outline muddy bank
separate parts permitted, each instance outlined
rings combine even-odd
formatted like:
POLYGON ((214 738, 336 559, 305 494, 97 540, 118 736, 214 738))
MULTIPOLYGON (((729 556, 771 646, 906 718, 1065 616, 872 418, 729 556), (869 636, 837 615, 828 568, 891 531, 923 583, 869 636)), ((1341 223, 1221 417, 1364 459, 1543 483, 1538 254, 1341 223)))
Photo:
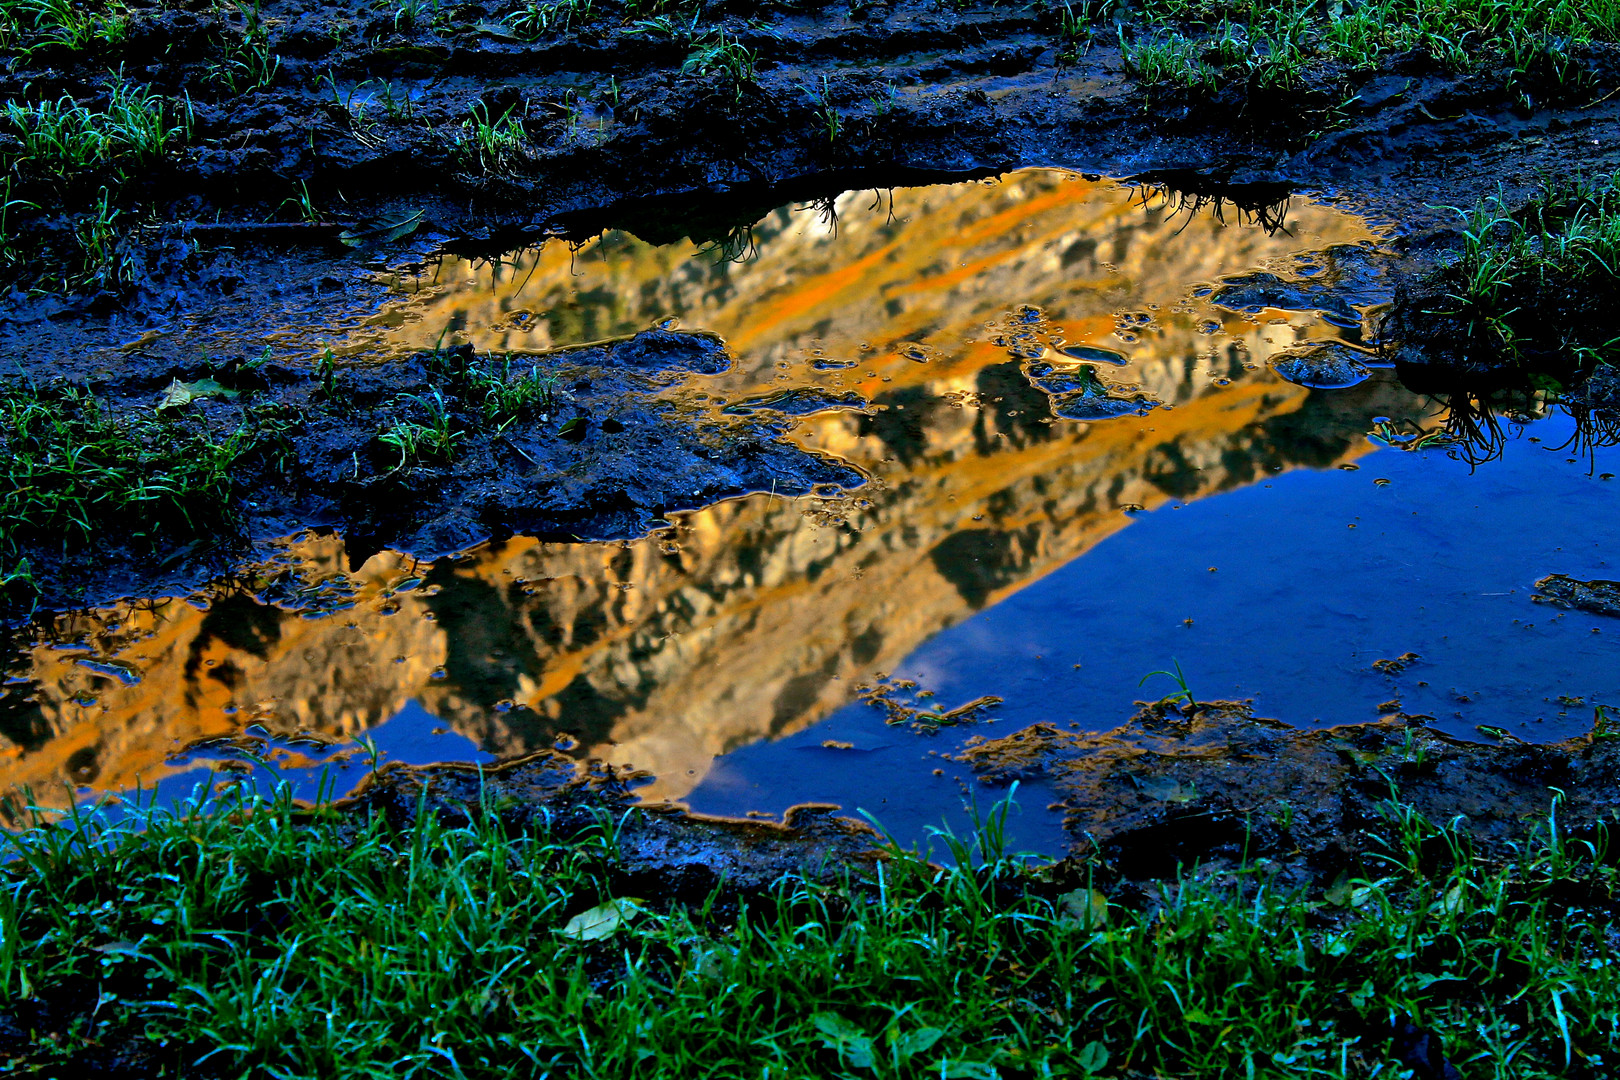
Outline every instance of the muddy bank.
POLYGON ((359 824, 380 813, 398 828, 406 828, 423 812, 433 814, 452 827, 491 812, 516 830, 548 830, 563 836, 610 829, 624 862, 614 895, 653 897, 658 904, 701 904, 719 889, 728 901, 762 893, 785 875, 802 874, 824 882, 871 865, 879 856, 875 846, 882 838, 867 823, 841 813, 838 806, 811 804, 794 808, 779 822, 706 818, 673 808, 636 806, 634 790, 650 779, 646 774, 596 763, 583 766, 562 752, 547 751, 483 770, 466 766, 388 767, 373 775, 361 792, 319 813, 344 815, 359 824))
POLYGON ((1303 731, 1256 715, 1248 705, 1227 702, 1201 703, 1195 708, 1165 702, 1145 707, 1128 723, 1101 735, 1039 724, 1002 738, 982 740, 960 755, 992 789, 1021 779, 1046 778, 1059 794, 1076 854, 1100 858, 1124 881, 1160 881, 1195 863, 1218 872, 1260 859, 1293 884, 1323 886, 1345 873, 1376 875, 1365 857, 1393 827, 1387 811, 1396 802, 1436 823, 1460 822, 1482 856, 1504 858, 1550 810, 1557 794, 1559 827, 1576 836, 1612 819, 1620 788, 1620 736, 1602 713, 1593 734, 1554 744, 1527 743, 1504 733, 1493 743, 1461 741, 1433 730, 1423 717, 1396 714, 1362 725, 1303 731))
POLYGON ((850 465, 782 441, 790 417, 767 402, 745 412, 713 415, 662 395, 687 372, 723 372, 732 361, 722 342, 710 335, 654 331, 616 342, 528 358, 520 365, 464 347, 424 354, 384 366, 343 367, 329 356, 315 371, 269 362, 150 369, 91 387, 91 393, 15 384, 7 391, 33 407, 86 423, 73 446, 53 433, 20 427, 6 433, 6 448, 43 478, 17 495, 21 507, 39 512, 10 524, 13 564, 24 562, 36 591, 12 594, 10 609, 75 606, 118 595, 186 591, 248 555, 251 540, 315 524, 341 528, 355 566, 385 546, 441 555, 518 533, 567 541, 644 535, 669 513, 757 490, 788 496, 858 487, 866 478, 850 465), (52 458, 66 454, 97 461, 103 411, 150 417, 127 452, 107 451, 104 484, 164 485, 163 475, 152 477, 152 457, 180 439, 225 459, 224 494, 202 507, 217 518, 197 520, 195 506, 178 500, 165 518, 137 516, 152 497, 135 492, 125 515, 105 515, 79 544, 66 545, 43 486, 56 483, 96 512, 109 495, 51 467, 52 458), (201 532, 203 537, 181 547, 170 537, 201 532))
POLYGON ((1620 110, 1610 99, 1619 53, 1605 41, 1547 42, 1541 52, 1481 66, 1422 47, 1351 54, 1311 44, 1298 70, 1270 71, 1279 50, 1257 29, 1248 41, 1213 23, 1115 25, 1089 4, 1068 12, 915 2, 813 7, 761 4, 659 14, 634 4, 417 5, 363 15, 313 0, 276 0, 256 6, 133 4, 89 25, 79 41, 42 23, 11 28, 19 47, 0 79, 0 95, 24 105, 82 104, 96 124, 126 114, 131 101, 157 114, 158 141, 132 134, 62 161, 19 121, 0 146, 14 175, 8 224, 18 265, 63 264, 39 278, 47 290, 103 297, 66 307, 14 299, 11 324, 90 315, 135 289, 147 311, 180 301, 188 289, 256 289, 247 252, 262 248, 340 255, 344 242, 373 249, 416 235, 489 255, 550 232, 589 233, 607 222, 715 239, 750 223, 750 208, 780 203, 779 182, 795 181, 794 198, 907 182, 921 171, 999 170, 1037 162, 1169 181, 1185 189, 1265 203, 1262 192, 1334 188, 1415 231, 1452 222, 1436 206, 1469 204, 1504 187, 1512 199, 1528 193, 1538 173, 1613 169, 1620 149, 1606 134, 1620 110), (1160 38, 1185 44, 1184 71, 1153 71, 1147 53, 1160 38), (128 229, 138 210, 151 224, 128 229))
MULTIPOLYGON (((1506 735, 1490 743, 1462 741, 1436 732, 1420 717, 1397 714, 1369 724, 1306 731, 1255 716, 1251 707, 1235 703, 1202 703, 1194 710, 1161 701, 1106 734, 1076 732, 1041 723, 1000 738, 976 738, 955 758, 969 765, 989 794, 1001 797, 1015 781, 1045 780, 1060 796, 1071 847, 1046 876, 1054 883, 1095 880, 1128 904, 1143 896, 1132 889, 1173 881, 1187 871, 1218 875, 1257 865, 1285 886, 1331 892, 1348 877, 1378 877, 1376 853, 1386 851, 1403 814, 1416 814, 1438 825, 1456 824, 1481 858, 1502 861, 1554 816, 1560 831, 1577 838, 1612 825, 1620 788, 1620 736, 1604 717, 1592 734, 1554 744, 1531 744, 1506 735)), ((810 805, 790 809, 781 823, 710 818, 662 805, 636 805, 635 792, 650 775, 547 751, 498 766, 388 766, 370 777, 358 793, 319 813, 346 815, 359 822, 378 812, 402 828, 424 809, 454 825, 489 811, 514 827, 580 831, 612 825, 617 831, 628 893, 698 903, 719 887, 729 897, 757 894, 786 873, 828 880, 880 858, 883 837, 849 807, 810 805)))

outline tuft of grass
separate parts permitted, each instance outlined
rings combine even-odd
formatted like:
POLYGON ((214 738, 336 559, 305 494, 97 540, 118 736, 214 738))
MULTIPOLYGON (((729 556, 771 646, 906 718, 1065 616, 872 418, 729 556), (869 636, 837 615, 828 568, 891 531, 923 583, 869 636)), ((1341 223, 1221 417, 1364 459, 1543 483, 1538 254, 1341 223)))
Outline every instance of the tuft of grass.
POLYGON ((498 172, 507 168, 529 143, 522 119, 516 115, 516 106, 510 106, 497 119, 492 119, 488 108, 481 100, 473 105, 470 116, 462 122, 462 133, 454 142, 457 148, 484 173, 498 172))
MULTIPOLYGON (((1211 98, 1236 81, 1250 94, 1271 89, 1297 91, 1308 84, 1307 73, 1325 63, 1369 71, 1397 52, 1425 53, 1436 63, 1455 72, 1496 73, 1502 87, 1529 108, 1543 101, 1571 100, 1592 90, 1592 76, 1575 55, 1590 42, 1620 42, 1620 0, 1366 0, 1362 3, 1326 5, 1268 0, 1148 0, 1129 15, 1107 0, 1091 0, 1077 8, 1067 5, 1059 16, 1060 58, 1070 59, 1109 15, 1119 24, 1121 50, 1128 71, 1147 87, 1178 88, 1211 98)), ((1320 75, 1329 84, 1340 78, 1324 68, 1320 75)))
POLYGON ((1122 26, 1118 31, 1121 55, 1127 71, 1143 85, 1149 87, 1168 86, 1213 93, 1219 85, 1218 71, 1204 60, 1204 44, 1180 34, 1170 33, 1130 39, 1122 26))
POLYGON ((1185 709, 1188 714, 1196 714, 1200 707, 1192 692, 1179 662, 1173 658, 1173 670, 1158 670, 1145 675, 1139 682, 1139 686, 1145 685, 1148 680, 1160 676, 1168 678, 1177 683, 1178 691, 1164 698, 1160 699, 1161 703, 1180 701, 1185 702, 1185 709))
POLYGON ((1406 1074, 1391 1050, 1391 1029, 1415 1025, 1467 1076, 1590 1077, 1610 1076, 1620 1047, 1620 972, 1609 941, 1617 874, 1607 829, 1573 841, 1553 811, 1516 857, 1497 864, 1476 856, 1459 824, 1437 825, 1392 802, 1365 872, 1312 896, 1276 887, 1256 868, 1211 880, 1192 875, 1164 884, 1151 904, 1109 898, 1083 870, 1066 892, 1046 869, 1005 853, 1006 803, 966 839, 943 835, 954 864, 940 867, 891 843, 869 871, 820 880, 789 873, 760 896, 716 894, 688 905, 621 893, 630 876, 611 817, 579 832, 507 823, 488 801, 450 823, 418 806, 414 824, 396 830, 384 816, 300 815, 283 790, 273 797, 234 793, 208 804, 75 811, 52 823, 25 812, 0 875, 0 1000, 85 1001, 80 1014, 33 1041, 16 1064, 50 1067, 90 1044, 140 1034, 181 1073, 202 1066, 230 1075, 506 1077, 510 1075, 968 1077, 1171 1075, 1196 1080, 1239 1076, 1353 1078, 1406 1074))
POLYGON ((1430 304, 1429 313, 1461 324, 1464 349, 1535 367, 1591 369, 1598 363, 1620 364, 1620 205, 1620 174, 1601 181, 1578 179, 1546 182, 1540 195, 1514 214, 1500 197, 1486 200, 1471 211, 1455 211, 1462 220, 1463 247, 1455 263, 1439 274, 1435 283, 1443 298, 1430 304))
POLYGON ((399 461, 389 472, 396 472, 410 465, 433 461, 447 462, 453 459, 455 446, 466 434, 456 423, 440 390, 435 387, 430 395, 409 395, 406 400, 415 405, 422 419, 400 418, 377 434, 378 442, 399 454, 399 461))
POLYGON ((433 26, 443 18, 443 11, 439 0, 399 0, 394 9, 393 23, 396 30, 409 31, 421 26, 433 26))
POLYGON ((24 549, 42 543, 69 548, 84 546, 103 534, 142 544, 161 539, 180 541, 232 533, 239 518, 236 473, 261 442, 259 426, 248 421, 220 435, 193 421, 149 415, 116 416, 87 389, 71 385, 44 387, 11 379, 0 384, 0 450, 9 464, 0 481, 0 576, 8 577, 25 568, 24 549))
POLYGON ((33 261, 29 250, 20 236, 12 229, 12 212, 14 208, 24 212, 41 208, 38 204, 27 200, 12 198, 13 179, 8 176, 3 181, 4 189, 0 196, 0 268, 10 273, 19 274, 33 261))
POLYGON ((261 16, 261 0, 233 0, 231 6, 243 21, 244 27, 239 36, 221 44, 221 59, 209 64, 208 80, 230 95, 235 96, 273 85, 281 69, 281 58, 271 50, 267 28, 261 16))
POLYGON ((688 45, 698 37, 698 28, 701 16, 701 10, 693 10, 685 20, 671 14, 658 14, 636 19, 624 32, 631 35, 659 35, 679 43, 688 45))
POLYGON ((119 195, 126 182, 165 157, 192 136, 193 120, 189 99, 182 105, 126 80, 120 72, 107 85, 105 106, 92 106, 65 95, 53 101, 5 101, 0 120, 0 167, 6 175, 4 207, 0 211, 0 261, 26 283, 74 292, 87 288, 120 288, 132 282, 138 269, 124 242, 125 228, 117 223, 124 214, 119 195), (65 207, 72 226, 71 243, 23 245, 18 236, 46 205, 65 207))
POLYGON ((843 121, 840 112, 832 102, 830 83, 827 75, 822 75, 819 88, 802 84, 801 89, 813 107, 819 122, 826 135, 829 146, 835 146, 843 129, 843 121))
POLYGON ((129 16, 126 6, 117 0, 104 4, 76 2, 72 0, 8 0, 0 5, 0 44, 27 57, 54 47, 77 53, 112 48, 128 36, 129 16))
POLYGON ((481 369, 469 371, 468 387, 469 395, 478 399, 484 422, 498 433, 503 432, 520 418, 538 413, 544 418, 556 405, 555 389, 558 375, 542 375, 538 365, 531 365, 529 372, 514 377, 511 370, 511 359, 507 356, 500 375, 481 369))
POLYGON ((30 104, 6 101, 4 119, 20 142, 8 167, 62 177, 90 168, 110 166, 120 178, 128 168, 151 165, 190 136, 192 124, 189 107, 183 113, 165 106, 165 99, 151 91, 119 79, 110 84, 107 107, 96 110, 67 97, 30 104))
POLYGON ((524 6, 506 18, 505 23, 516 36, 533 41, 551 33, 561 33, 587 25, 594 19, 593 0, 526 0, 524 6))
POLYGON ((758 55, 721 29, 694 39, 682 69, 682 74, 695 74, 702 78, 718 73, 730 87, 734 100, 739 103, 748 89, 758 85, 758 55))

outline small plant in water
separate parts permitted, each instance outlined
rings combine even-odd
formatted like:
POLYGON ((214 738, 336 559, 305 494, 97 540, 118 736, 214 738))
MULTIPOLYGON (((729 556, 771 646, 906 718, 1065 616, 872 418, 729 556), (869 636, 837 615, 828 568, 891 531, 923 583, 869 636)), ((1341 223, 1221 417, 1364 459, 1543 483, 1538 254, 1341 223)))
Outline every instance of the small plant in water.
POLYGON ((1143 685, 1150 679, 1161 676, 1171 679, 1177 684, 1179 690, 1160 699, 1160 704, 1180 701, 1185 702, 1184 711, 1189 715, 1197 713, 1200 707, 1189 686, 1179 662, 1173 658, 1172 663, 1175 670, 1160 670, 1148 673, 1139 682, 1139 686, 1143 685))

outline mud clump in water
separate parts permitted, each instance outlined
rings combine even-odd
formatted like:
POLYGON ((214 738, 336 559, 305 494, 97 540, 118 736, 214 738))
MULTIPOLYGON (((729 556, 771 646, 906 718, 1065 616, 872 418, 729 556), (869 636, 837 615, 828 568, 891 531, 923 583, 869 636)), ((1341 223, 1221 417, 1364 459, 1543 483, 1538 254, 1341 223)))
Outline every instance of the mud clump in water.
POLYGON ((586 833, 600 828, 604 812, 616 822, 615 839, 625 877, 614 885, 616 894, 656 897, 662 902, 704 903, 723 885, 726 899, 763 892, 784 876, 795 873, 832 881, 852 865, 874 860, 879 836, 869 825, 835 814, 839 807, 811 803, 786 810, 781 823, 707 818, 661 807, 634 807, 633 789, 642 774, 598 764, 584 770, 562 753, 544 752, 499 767, 478 769, 464 766, 389 767, 378 773, 358 794, 333 806, 359 824, 378 812, 399 828, 407 826, 421 812, 436 815, 454 827, 463 824, 492 807, 506 825, 521 829, 540 823, 555 834, 586 833))
POLYGON ((1227 702, 1201 705, 1190 717, 1166 702, 1145 707, 1129 724, 1103 734, 1069 732, 1041 723, 999 739, 978 741, 958 755, 989 785, 1042 776, 1058 791, 1076 854, 1101 853, 1124 878, 1143 881, 1174 876, 1178 864, 1209 863, 1235 868, 1249 859, 1276 859, 1297 882, 1334 878, 1371 848, 1392 792, 1433 822, 1462 817, 1480 848, 1497 854, 1522 837, 1524 821, 1547 813, 1555 788, 1564 793, 1559 821, 1577 831, 1607 815, 1620 797, 1620 740, 1587 735, 1556 744, 1485 745, 1453 739, 1426 727, 1425 718, 1401 715, 1364 725, 1305 730, 1254 716, 1250 706, 1227 702))
POLYGON ((1272 362, 1272 367, 1280 376, 1295 384, 1315 389, 1342 389, 1356 385, 1370 377, 1371 371, 1352 349, 1336 342, 1311 346, 1277 355, 1272 362))
POLYGON ((1534 584, 1538 592, 1530 597, 1535 602, 1555 605, 1609 617, 1620 617, 1620 582, 1599 580, 1581 581, 1562 574, 1553 574, 1540 579, 1534 584))

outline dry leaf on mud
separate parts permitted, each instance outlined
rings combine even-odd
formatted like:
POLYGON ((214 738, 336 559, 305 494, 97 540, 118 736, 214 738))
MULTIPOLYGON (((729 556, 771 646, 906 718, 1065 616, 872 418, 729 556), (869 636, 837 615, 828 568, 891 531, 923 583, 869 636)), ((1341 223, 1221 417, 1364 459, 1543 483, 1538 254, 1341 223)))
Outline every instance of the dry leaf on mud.
POLYGON ((339 234, 340 241, 349 247, 358 247, 367 243, 388 243, 402 238, 416 231, 425 220, 425 211, 420 209, 391 216, 358 223, 339 234))

